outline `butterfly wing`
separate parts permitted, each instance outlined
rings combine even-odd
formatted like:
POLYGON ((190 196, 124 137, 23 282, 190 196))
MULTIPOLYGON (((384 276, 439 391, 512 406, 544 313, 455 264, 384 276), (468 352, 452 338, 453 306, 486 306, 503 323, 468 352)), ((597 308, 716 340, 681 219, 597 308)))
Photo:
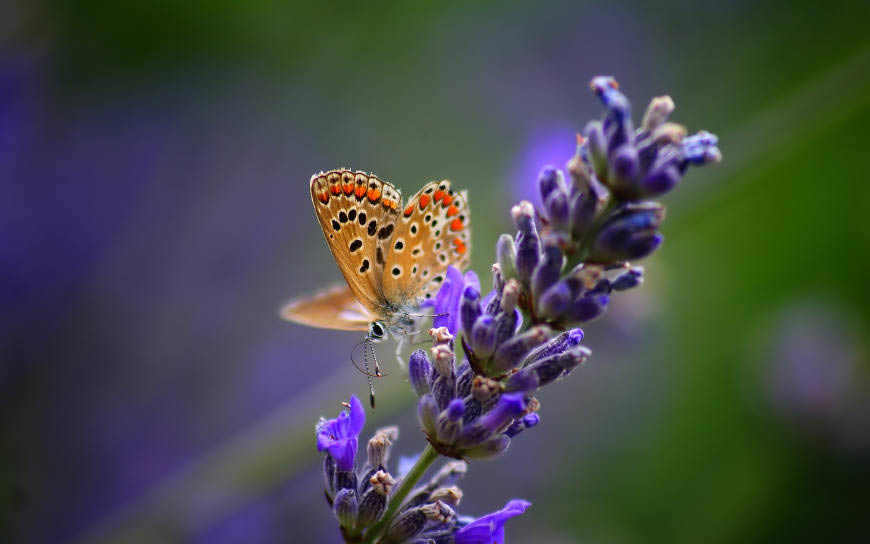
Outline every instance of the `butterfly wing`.
POLYGON ((444 279, 444 274, 448 266, 453 265, 463 271, 470 263, 470 218, 466 191, 454 192, 450 187, 450 182, 446 180, 427 184, 409 200, 396 224, 396 232, 391 239, 384 269, 383 286, 385 293, 395 293, 406 299, 417 297, 430 298, 436 293, 444 279))
POLYGON ((280 310, 280 316, 285 320, 314 327, 354 331, 367 331, 373 318, 359 302, 351 290, 346 286, 336 286, 311 296, 295 299, 288 302, 280 310))
POLYGON ((368 174, 341 169, 318 174, 311 177, 310 192, 315 212, 324 234, 328 246, 353 295, 373 318, 383 318, 384 296, 382 277, 385 258, 381 248, 393 235, 401 204, 401 195, 398 189, 389 183, 368 174))

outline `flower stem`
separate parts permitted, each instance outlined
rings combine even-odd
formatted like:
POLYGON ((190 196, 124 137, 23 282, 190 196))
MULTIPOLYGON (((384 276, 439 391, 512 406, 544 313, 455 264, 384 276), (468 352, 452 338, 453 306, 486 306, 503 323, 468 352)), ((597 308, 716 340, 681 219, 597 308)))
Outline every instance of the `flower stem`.
POLYGON ((388 527, 393 520, 407 496, 414 487, 425 472, 438 457, 440 455, 427 443, 426 447, 414 465, 402 480, 400 485, 390 497, 389 504, 385 513, 380 521, 368 529, 362 544, 372 544, 388 527))

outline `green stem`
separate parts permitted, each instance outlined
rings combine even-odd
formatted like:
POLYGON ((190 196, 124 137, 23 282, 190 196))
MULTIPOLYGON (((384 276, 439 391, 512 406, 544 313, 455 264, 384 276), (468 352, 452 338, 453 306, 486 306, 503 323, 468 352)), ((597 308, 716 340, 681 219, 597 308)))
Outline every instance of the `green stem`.
POLYGON ((416 485, 419 480, 439 455, 428 443, 426 447, 412 468, 405 476, 399 486, 390 497, 388 506, 381 520, 367 530, 362 544, 372 544, 389 526, 409 493, 416 485))

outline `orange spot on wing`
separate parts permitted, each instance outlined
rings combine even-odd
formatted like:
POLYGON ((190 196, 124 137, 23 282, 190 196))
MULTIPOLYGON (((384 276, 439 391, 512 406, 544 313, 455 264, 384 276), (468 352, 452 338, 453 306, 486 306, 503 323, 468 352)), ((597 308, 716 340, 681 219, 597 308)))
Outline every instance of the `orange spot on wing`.
POLYGON ((404 215, 405 217, 409 217, 413 212, 414 207, 412 206, 414 205, 409 205, 404 211, 404 215))
POLYGON ((328 203, 329 197, 327 193, 326 192, 322 192, 317 195, 318 200, 325 204, 328 203))
POLYGON ((452 243, 455 245, 459 245, 464 243, 463 242, 461 238, 455 238, 452 243))
POLYGON ((457 215, 459 211, 457 207, 453 205, 451 205, 447 210, 446 214, 449 218, 450 217, 457 215))
POLYGON ((381 191, 373 188, 368 190, 367 196, 368 198, 371 202, 375 202, 379 199, 381 195, 381 191))
POLYGON ((437 202, 441 200, 444 196, 445 192, 439 189, 434 192, 434 200, 437 202))
POLYGON ((463 229, 463 224, 461 219, 457 218, 450 223, 450 229, 454 231, 458 231, 463 229))
POLYGON ((354 189, 354 184, 352 183, 345 183, 344 186, 343 190, 346 195, 349 195, 353 193, 354 189))
POLYGON ((364 185, 360 185, 356 187, 355 194, 357 198, 363 198, 363 197, 366 193, 366 186, 364 185))
POLYGON ((334 195, 339 195, 341 191, 341 190, 338 184, 334 185, 333 184, 330 188, 330 192, 334 195))
POLYGON ((421 209, 425 208, 429 203, 430 199, 429 195, 425 194, 421 195, 419 199, 419 203, 420 209, 421 209))
POLYGON ((445 194, 443 200, 443 206, 446 207, 451 204, 454 198, 454 197, 448 194, 445 194))
POLYGON ((467 246, 463 243, 458 245, 457 244, 456 251, 459 255, 464 254, 467 250, 467 246))

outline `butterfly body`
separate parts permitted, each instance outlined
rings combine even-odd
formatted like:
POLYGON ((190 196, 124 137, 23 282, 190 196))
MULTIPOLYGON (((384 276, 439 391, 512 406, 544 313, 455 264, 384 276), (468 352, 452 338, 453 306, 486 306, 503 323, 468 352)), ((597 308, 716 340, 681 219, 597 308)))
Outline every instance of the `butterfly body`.
POLYGON ((443 281, 447 267, 451 265, 463 270, 470 262, 470 216, 465 192, 454 192, 447 180, 428 183, 404 204, 399 189, 390 183, 363 172, 340 169, 316 174, 310 180, 310 194, 315 213, 328 246, 347 284, 347 288, 333 288, 308 297, 292 301, 283 307, 280 314, 287 320, 317 327, 347 330, 368 331, 368 338, 376 340, 390 335, 405 336, 415 329, 421 302, 432 297, 443 281))

